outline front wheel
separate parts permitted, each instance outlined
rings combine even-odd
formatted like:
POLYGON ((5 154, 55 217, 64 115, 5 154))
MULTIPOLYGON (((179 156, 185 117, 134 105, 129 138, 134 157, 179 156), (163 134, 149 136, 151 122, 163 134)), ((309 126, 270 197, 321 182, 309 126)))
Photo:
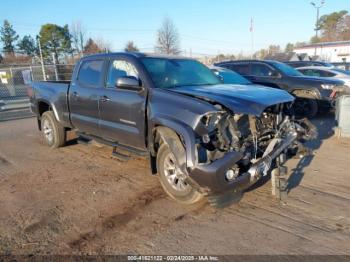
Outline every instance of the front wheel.
POLYGON ((41 130, 45 141, 48 146, 52 148, 56 148, 60 147, 64 145, 66 141, 66 132, 64 128, 56 119, 52 111, 48 111, 43 113, 41 120, 41 130))
POLYGON ((159 175, 159 179, 162 186, 165 192, 173 199, 181 203, 186 204, 192 204, 200 201, 204 196, 185 181, 185 176, 178 167, 176 160, 173 154, 169 148, 167 144, 163 143, 158 151, 157 158, 157 167, 159 175))

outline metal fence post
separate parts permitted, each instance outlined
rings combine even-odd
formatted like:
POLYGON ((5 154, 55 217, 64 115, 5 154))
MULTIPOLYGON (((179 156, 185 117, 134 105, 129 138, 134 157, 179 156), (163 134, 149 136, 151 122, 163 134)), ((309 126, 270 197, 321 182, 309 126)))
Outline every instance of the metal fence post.
POLYGON ((57 65, 56 62, 55 55, 56 54, 52 53, 54 68, 56 82, 57 81, 59 80, 58 77, 57 65))
POLYGON ((33 69, 31 65, 30 67, 31 77, 32 81, 35 81, 34 74, 33 73, 33 69))
POLYGON ((13 78, 13 74, 12 67, 9 68, 11 80, 13 78))
POLYGON ((15 84, 15 80, 14 80, 12 67, 9 68, 10 75, 10 79, 8 81, 8 89, 11 96, 15 96, 16 95, 15 84))
POLYGON ((40 59, 42 69, 43 79, 45 82, 46 80, 46 76, 44 64, 42 51, 41 46, 41 42, 39 41, 41 41, 39 36, 37 36, 37 40, 39 49, 40 59))

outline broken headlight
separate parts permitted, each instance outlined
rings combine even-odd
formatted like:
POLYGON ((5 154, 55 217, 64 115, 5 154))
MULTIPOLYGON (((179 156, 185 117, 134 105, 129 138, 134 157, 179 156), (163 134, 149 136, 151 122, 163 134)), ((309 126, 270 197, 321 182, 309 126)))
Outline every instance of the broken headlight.
POLYGON ((206 130, 206 133, 202 135, 201 139, 204 144, 209 144, 212 139, 213 134, 216 133, 217 128, 218 124, 222 118, 224 112, 218 111, 214 112, 211 112, 206 114, 201 118, 201 122, 204 126, 206 130))
POLYGON ((225 112, 218 111, 216 112, 211 112, 204 115, 201 119, 202 124, 207 128, 208 132, 209 133, 214 130, 222 117, 224 113, 225 112))

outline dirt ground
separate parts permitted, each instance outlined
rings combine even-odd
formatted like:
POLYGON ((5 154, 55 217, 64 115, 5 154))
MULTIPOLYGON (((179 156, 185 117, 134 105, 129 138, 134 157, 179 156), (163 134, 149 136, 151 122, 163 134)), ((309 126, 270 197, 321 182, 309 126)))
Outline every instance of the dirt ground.
POLYGON ((34 118, 0 122, 0 254, 195 254, 350 254, 350 140, 338 140, 333 134, 332 128, 334 124, 331 117, 314 120, 320 130, 320 139, 310 144, 315 150, 314 155, 301 161, 294 159, 288 162, 290 173, 288 198, 282 203, 271 197, 270 180, 245 193, 240 203, 224 209, 215 209, 204 203, 193 206, 183 206, 169 199, 163 192, 156 177, 150 174, 148 160, 136 158, 126 162, 120 162, 111 156, 111 148, 92 145, 87 146, 73 143, 57 150, 50 149, 43 144, 34 118))

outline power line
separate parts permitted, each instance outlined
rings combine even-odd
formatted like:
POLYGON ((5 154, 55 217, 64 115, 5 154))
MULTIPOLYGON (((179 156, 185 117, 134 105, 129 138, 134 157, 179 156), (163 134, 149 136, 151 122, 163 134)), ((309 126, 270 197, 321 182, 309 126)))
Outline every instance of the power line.
MULTIPOLYGON (((157 32, 157 29, 137 28, 108 28, 102 27, 104 28, 94 27, 85 27, 86 31, 114 31, 135 32, 157 32)), ((191 35, 187 34, 180 34, 179 33, 180 37, 193 39, 198 40, 213 42, 224 43, 231 44, 235 44, 234 42, 223 40, 212 39, 204 38, 200 36, 191 35)), ((29 24, 25 23, 21 24, 21 23, 12 22, 15 28, 16 27, 22 27, 31 28, 33 29, 39 27, 39 28, 43 25, 35 24, 29 24)))

